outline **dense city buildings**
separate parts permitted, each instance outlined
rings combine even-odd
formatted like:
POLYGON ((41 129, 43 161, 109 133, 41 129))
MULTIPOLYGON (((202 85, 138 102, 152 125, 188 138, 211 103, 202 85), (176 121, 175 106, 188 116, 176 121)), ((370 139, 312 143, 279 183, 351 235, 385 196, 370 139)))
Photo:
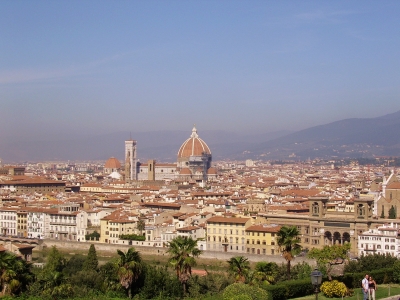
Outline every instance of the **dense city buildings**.
POLYGON ((351 256, 372 253, 388 253, 395 256, 400 254, 399 222, 400 178, 398 169, 379 164, 363 166, 355 162, 348 163, 318 160, 299 162, 227 161, 213 162, 210 147, 198 137, 197 129, 193 128, 191 135, 177 150, 177 162, 167 163, 150 160, 144 164, 140 163, 137 155, 140 151, 140 141, 125 140, 125 158, 122 163, 114 156, 103 162, 42 162, 0 167, 0 233, 2 237, 36 239, 50 239, 83 243, 87 241, 95 242, 92 234, 96 232, 100 235, 98 243, 140 245, 146 247, 166 247, 175 236, 190 236, 199 240, 199 249, 216 253, 240 253, 259 256, 281 254, 276 239, 276 234, 282 226, 296 226, 300 233, 301 244, 305 249, 320 248, 327 245, 351 243, 351 256))

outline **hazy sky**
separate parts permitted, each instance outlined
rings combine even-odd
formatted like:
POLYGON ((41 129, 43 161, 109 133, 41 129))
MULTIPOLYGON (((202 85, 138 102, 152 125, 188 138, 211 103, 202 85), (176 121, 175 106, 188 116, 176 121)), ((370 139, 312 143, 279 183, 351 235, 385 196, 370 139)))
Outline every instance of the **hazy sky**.
POLYGON ((252 132, 301 129, 350 117, 374 117, 400 110, 400 1, 216 1, 100 1, 38 1, 2 0, 0 6, 0 138, 42 134, 55 135, 120 131, 187 130, 189 135, 193 123, 197 124, 199 131, 216 129, 252 132))

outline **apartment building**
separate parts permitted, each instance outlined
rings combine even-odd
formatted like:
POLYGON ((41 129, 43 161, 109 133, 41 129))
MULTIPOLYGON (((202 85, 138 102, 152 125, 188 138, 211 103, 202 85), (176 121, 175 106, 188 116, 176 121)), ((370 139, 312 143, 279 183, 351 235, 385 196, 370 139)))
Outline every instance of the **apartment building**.
POLYGON ((19 194, 36 193, 52 193, 65 192, 66 184, 64 181, 53 180, 49 180, 41 177, 25 177, 18 180, 12 180, 0 182, 0 190, 15 192, 19 194))
POLYGON ((46 237, 45 235, 49 232, 50 220, 50 218, 49 211, 41 208, 27 208, 27 225, 28 237, 31 238, 35 238, 42 239, 46 237))
POLYGON ((0 210, 0 219, 1 233, 2 235, 15 236, 17 235, 17 209, 15 208, 6 208, 2 207, 0 210))
POLYGON ((358 242, 358 255, 379 254, 386 254, 391 255, 396 257, 400 257, 400 248, 399 229, 398 224, 385 224, 375 229, 371 229, 362 233, 359 237, 358 242))
POLYGON ((223 217, 212 217, 207 220, 207 249, 211 251, 219 251, 226 252, 241 253, 246 252, 246 228, 251 225, 251 218, 223 217))
POLYGON ((49 232, 44 233, 46 237, 62 240, 79 241, 84 241, 88 222, 87 213, 84 211, 79 211, 80 205, 78 204, 68 203, 66 204, 60 205, 56 211, 53 210, 48 212, 50 220, 50 228, 49 232))
POLYGON ((279 252, 278 246, 276 240, 276 235, 279 230, 282 227, 274 224, 270 225, 264 224, 259 225, 255 225, 251 226, 246 229, 246 241, 247 253, 255 254, 272 255, 278 254, 279 252))
POLYGON ((28 230, 27 226, 28 220, 28 215, 27 211, 23 210, 18 210, 17 213, 17 236, 20 237, 28 237, 28 230))
POLYGON ((120 211, 116 211, 105 217, 100 220, 100 243, 106 243, 115 244, 120 243, 120 236, 127 234, 139 234, 137 227, 138 218, 135 214, 131 216, 124 212, 120 211))

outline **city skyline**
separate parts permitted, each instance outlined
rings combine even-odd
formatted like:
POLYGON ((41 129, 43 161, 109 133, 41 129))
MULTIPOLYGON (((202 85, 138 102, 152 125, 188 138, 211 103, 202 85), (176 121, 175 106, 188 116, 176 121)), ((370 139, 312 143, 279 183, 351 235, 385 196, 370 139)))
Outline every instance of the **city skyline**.
POLYGON ((363 118, 376 117, 400 110, 397 99, 400 93, 397 51, 400 45, 398 15, 400 4, 394 1, 378 2, 368 1, 338 2, 292 1, 278 2, 252 1, 248 2, 196 1, 97 2, 8 1, 1 3, 3 15, 0 21, 1 47, 0 96, 3 104, 0 115, 0 139, 44 139, 48 137, 108 133, 123 131, 188 130, 195 122, 201 131, 217 129, 243 133, 258 133, 285 130, 293 131, 348 118, 363 118))

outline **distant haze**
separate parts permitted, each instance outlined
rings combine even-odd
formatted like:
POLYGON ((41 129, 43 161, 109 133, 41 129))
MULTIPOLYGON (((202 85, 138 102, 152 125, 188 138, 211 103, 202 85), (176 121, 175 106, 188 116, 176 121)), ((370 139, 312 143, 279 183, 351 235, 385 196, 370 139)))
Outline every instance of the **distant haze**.
MULTIPOLYGON (((374 118, 359 118, 347 119, 312 127, 291 133, 284 131, 245 135, 226 131, 210 131, 198 132, 200 137, 208 144, 211 149, 214 160, 233 159, 243 160, 249 158, 266 160, 277 159, 303 160, 309 158, 352 158, 382 156, 400 156, 400 111, 394 113, 374 118)), ((81 160, 104 160, 112 156, 124 160, 124 141, 131 137, 137 141, 138 160, 154 159, 165 162, 174 162, 179 148, 184 141, 190 136, 191 131, 153 131, 151 132, 119 132, 108 134, 88 136, 78 135, 69 138, 61 136, 52 139, 42 140, 22 140, 0 144, 0 151, 6 161, 81 160)))

